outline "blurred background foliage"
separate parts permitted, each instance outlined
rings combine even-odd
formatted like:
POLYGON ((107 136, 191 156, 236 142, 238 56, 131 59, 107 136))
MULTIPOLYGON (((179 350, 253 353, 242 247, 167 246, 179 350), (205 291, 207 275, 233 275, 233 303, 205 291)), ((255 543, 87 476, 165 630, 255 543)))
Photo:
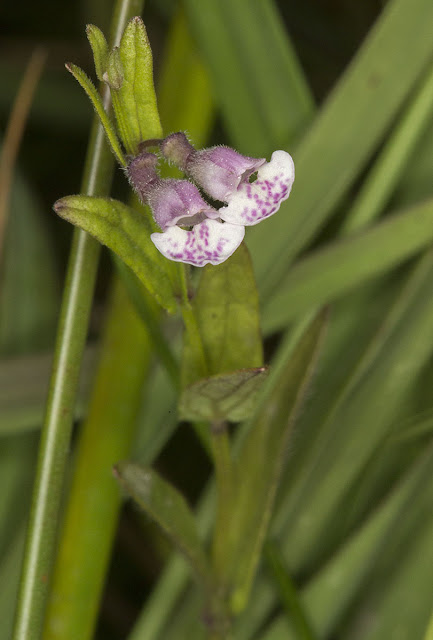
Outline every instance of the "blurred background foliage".
MULTIPOLYGON (((372 283, 361 275, 348 282, 332 273, 332 264, 361 255, 362 246, 348 245, 345 253, 325 255, 316 250, 357 228, 355 205, 372 165, 378 173, 386 145, 411 108, 431 69, 433 47, 426 47, 407 72, 403 92, 384 113, 380 130, 349 176, 335 175, 335 184, 344 179, 349 185, 335 196, 317 181, 317 194, 327 211, 311 233, 307 228, 299 244, 286 250, 297 262, 289 269, 291 258, 283 256, 274 269, 268 269, 273 231, 268 231, 266 258, 259 255, 264 236, 251 234, 250 245, 263 298, 266 362, 278 347, 279 332, 307 312, 324 303, 335 301, 326 347, 310 401, 300 419, 271 528, 283 556, 283 577, 278 579, 278 562, 269 550, 267 568, 262 567, 251 605, 236 627, 235 638, 295 638, 423 640, 433 602, 432 435, 432 258, 428 253, 418 261, 411 257, 431 241, 433 182, 433 91, 424 100, 423 128, 413 136, 406 163, 386 190, 382 203, 369 209, 371 222, 377 215, 426 202, 425 227, 415 248, 376 272, 372 283), (345 230, 343 221, 348 211, 355 217, 345 230), (313 278, 330 272, 330 282, 313 278), (285 583, 289 571, 297 586, 285 583)), ((36 445, 42 418, 72 228, 55 217, 51 204, 61 196, 78 192, 92 114, 87 99, 63 67, 70 59, 91 73, 92 57, 83 29, 90 22, 107 31, 113 3, 103 0, 83 0, 66 5, 52 0, 25 2, 1 4, 0 11, 0 118, 3 137, 27 64, 36 46, 48 52, 27 121, 11 183, 4 242, 1 246, 0 310, 0 614, 5 623, 0 639, 9 639, 34 470, 36 445)), ((298 75, 290 86, 298 100, 291 114, 293 128, 280 136, 278 67, 274 71, 275 102, 266 105, 275 140, 290 151, 301 148, 298 179, 302 184, 296 204, 305 212, 316 207, 313 196, 307 203, 308 177, 301 168, 313 166, 315 148, 314 120, 387 3, 379 0, 279 0, 273 3, 280 32, 289 36, 298 75)), ((122 509, 94 638, 143 640, 201 637, 196 593, 188 586, 180 560, 162 574, 171 549, 156 529, 128 503, 122 509)), ((232 143, 247 153, 270 154, 259 135, 248 137, 231 117, 245 98, 234 91, 222 96, 217 54, 209 53, 213 24, 208 18, 206 33, 199 2, 188 1, 186 15, 194 45, 193 54, 177 45, 187 64, 199 66, 190 91, 202 91, 198 113, 182 113, 176 96, 186 89, 181 76, 170 75, 169 46, 177 46, 173 23, 180 4, 175 0, 147 0, 143 16, 153 50, 156 85, 161 98, 162 120, 192 132, 197 121, 196 143, 232 143)), ((134 458, 149 462, 156 456, 156 467, 197 505, 212 468, 190 425, 182 423, 175 432, 174 394, 159 367, 144 386, 134 458)), ((86 412, 113 268, 107 253, 103 252, 76 408, 77 427, 86 412)), ((239 29, 248 54, 248 34, 254 19, 235 10, 224 33, 239 29)), ((355 100, 346 102, 347 118, 327 131, 330 149, 358 108, 355 100)), ((368 237, 367 262, 376 263, 384 252, 382 237, 368 237)), ((115 171, 113 194, 124 199, 128 192, 120 170, 115 171)), ((373 86, 389 73, 393 62, 387 59, 368 80, 373 86)), ((433 34, 433 15, 426 2, 416 1, 419 20, 424 12, 433 34)), ((256 59, 244 72, 252 73, 265 74, 256 59)), ((326 165, 324 133, 316 150, 326 165)), ((316 189, 315 175, 311 174, 311 190, 316 189)), ((374 122, 375 110, 365 116, 374 122)), ((389 164, 382 175, 393 174, 389 164)), ((354 148, 361 141, 354 132, 354 148)), ((201 522, 206 529, 206 507, 201 522)), ((393 158, 402 156, 395 146, 393 158)), ((391 73, 394 85, 399 74, 391 73)))

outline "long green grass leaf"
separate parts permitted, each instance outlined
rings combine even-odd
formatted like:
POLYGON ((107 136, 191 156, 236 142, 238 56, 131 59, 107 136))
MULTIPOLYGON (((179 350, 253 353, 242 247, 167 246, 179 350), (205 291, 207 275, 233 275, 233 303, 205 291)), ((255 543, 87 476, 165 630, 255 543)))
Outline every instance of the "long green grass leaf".
MULTIPOLYGON (((319 568, 302 590, 302 602, 319 637, 326 637, 333 631, 346 610, 361 592, 362 586, 368 582, 383 548, 388 545, 388 541, 411 509, 421 488, 426 482, 431 473, 433 448, 429 447, 427 451, 419 456, 410 468, 396 484, 378 507, 365 519, 360 527, 344 540, 336 553, 325 566, 319 568)), ((257 605, 252 616, 242 616, 236 629, 236 637, 241 640, 251 637, 255 628, 262 622, 272 602, 272 592, 270 586, 261 583, 255 594, 257 605)), ((284 638, 288 640, 298 640, 289 619, 280 615, 269 627, 262 637, 267 640, 284 638)))
POLYGON ((215 116, 215 108, 211 84, 208 72, 196 49, 192 44, 187 21, 182 6, 173 19, 167 39, 167 45, 162 58, 161 69, 157 84, 157 91, 161 121, 166 134, 178 131, 187 131, 198 148, 204 145, 209 135, 215 116), (185 100, 185 96, 196 96, 197 100, 185 100))
POLYGON ((288 441, 311 381, 316 365, 318 352, 327 318, 321 314, 314 321, 302 337, 293 355, 278 378, 273 380, 273 391, 268 404, 261 407, 251 421, 248 435, 240 451, 236 461, 238 478, 234 512, 231 516, 229 541, 231 546, 227 547, 225 560, 228 570, 229 582, 234 585, 232 597, 232 607, 237 613, 245 607, 271 516, 275 496, 286 454, 288 441), (248 483, 240 481, 243 477, 248 478, 248 483))
POLYGON ((119 460, 128 456, 135 437, 136 419, 141 402, 142 387, 148 371, 151 349, 148 335, 120 281, 116 278, 109 307, 109 314, 101 345, 101 354, 88 414, 81 432, 72 482, 61 537, 43 635, 43 639, 91 638, 116 526, 120 500, 117 488, 111 476, 111 467, 119 460))
MULTIPOLYGON (((40 640, 55 550, 55 540, 73 418, 73 406, 77 388, 80 364, 87 332, 89 315, 99 254, 99 248, 96 242, 81 231, 74 234, 61 312, 51 381, 44 426, 42 433, 30 519, 27 536, 13 636, 14 640, 40 640)), ((90 142, 86 167, 83 177, 82 191, 90 195, 105 195, 110 188, 112 164, 111 154, 105 144, 102 128, 95 122, 90 142)), ((116 40, 131 9, 136 10, 138 5, 127 0, 119 0, 113 21, 113 39, 116 40)), ((106 93, 104 105, 109 106, 106 93)))
POLYGON ((366 164, 388 129, 389 124, 413 88, 433 53, 433 43, 430 35, 433 18, 433 6, 429 0, 395 0, 387 4, 382 15, 331 95, 294 155, 297 176, 290 199, 283 204, 279 212, 265 223, 250 230, 247 239, 255 263, 261 292, 267 293, 277 285, 296 255, 304 248, 323 225, 366 164))
POLYGON ((305 130, 311 120, 314 110, 312 98, 294 51, 284 30, 274 3, 257 0, 240 0, 236 2, 209 0, 187 0, 186 5, 188 18, 204 58, 209 67, 217 101, 221 108, 226 126, 232 142, 245 153, 260 155, 269 153, 276 145, 288 142, 305 130))
POLYGON ((10 205, 10 216, 6 236, 2 266, 2 284, 0 292, 0 354, 12 356, 52 347, 59 302, 59 283, 56 264, 49 243, 49 235, 47 226, 35 193, 30 188, 28 183, 21 174, 17 171, 12 189, 10 205))
POLYGON ((433 112, 433 71, 430 71, 422 80, 421 85, 405 111, 374 164, 356 199, 346 217, 342 229, 342 233, 350 233, 365 226, 379 214, 404 174, 405 169, 422 134, 427 128, 433 112))
POLYGON ((19 584, 20 568, 21 568, 25 536, 25 529, 22 524, 19 529, 14 531, 14 533, 10 540, 9 547, 6 552, 2 557, 0 564, 0 612, 2 623, 0 630, 0 640, 10 640, 13 629, 13 620, 19 584))
MULTIPOLYGON (((13 358, 0 359, 0 436, 15 435, 23 431, 40 429, 43 420, 44 408, 48 386, 53 354, 51 352, 13 358)), ((74 416, 77 420, 82 418, 89 397, 90 385, 94 372, 96 355, 94 347, 89 346, 84 354, 76 407, 74 416)))
POLYGON ((302 260, 292 268, 279 289, 277 294, 271 298, 267 306, 264 330, 268 332, 283 328, 296 316, 330 302, 348 290, 396 266, 430 244, 433 237, 433 201, 428 201, 405 212, 391 217, 367 230, 334 243, 319 250, 302 260))
POLYGON ((281 553, 276 543, 272 541, 268 541, 264 548, 266 562, 279 597, 289 619, 293 624, 296 631, 296 635, 299 640, 315 640, 316 635, 300 600, 300 596, 299 591, 293 582, 287 570, 281 553))
POLYGON ((375 359, 358 379, 358 386, 354 388, 350 382, 344 398, 327 419, 327 423, 311 452, 315 460, 311 458, 305 469, 303 489, 297 487, 290 498, 295 500, 298 508, 286 510, 286 517, 291 519, 292 524, 285 536, 285 551, 290 555, 292 567, 311 566, 325 550, 332 537, 330 533, 333 521, 337 516, 339 503, 368 457, 391 427, 424 365, 428 360, 433 342, 432 325, 433 306, 431 302, 431 254, 429 254, 414 275, 410 306, 401 316, 383 341, 380 352, 376 351, 375 359))
POLYGON ((433 562, 433 546, 431 542, 433 534, 433 520, 430 513, 424 520, 418 531, 413 533, 411 539, 405 547, 405 554, 400 556, 390 579, 376 591, 371 587, 371 598, 364 607, 359 607, 351 628, 344 630, 344 637, 348 640, 360 640, 363 636, 360 630, 362 618, 374 618, 368 628, 368 638, 372 640, 380 640, 395 637, 397 633, 402 640, 411 640, 415 638, 421 638, 428 623, 431 609, 431 569, 433 562))

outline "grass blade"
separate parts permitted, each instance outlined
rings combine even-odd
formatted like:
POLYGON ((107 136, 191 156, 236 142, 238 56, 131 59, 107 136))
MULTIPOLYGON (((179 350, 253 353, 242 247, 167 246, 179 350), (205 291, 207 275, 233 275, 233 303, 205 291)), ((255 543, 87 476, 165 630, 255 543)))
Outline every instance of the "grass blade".
POLYGON ((264 549, 266 562, 270 571, 281 601, 286 613, 293 624, 295 631, 298 640, 315 640, 316 636, 300 601, 298 590, 292 580, 284 564, 283 558, 275 542, 267 542, 264 549))
POLYGON ((395 189, 404 173, 414 149, 422 134, 426 129, 430 121, 433 110, 433 70, 422 81, 420 87, 395 128, 371 170, 359 194, 345 219, 341 231, 345 233, 351 233, 365 226, 381 212, 390 196, 395 189))
POLYGON ((433 200, 414 207, 403 213, 395 215, 363 232, 335 242, 315 252, 295 265, 284 280, 276 295, 272 296, 267 306, 264 327, 265 332, 271 332, 282 328, 299 315, 330 302, 348 290, 396 266, 430 244, 433 237, 433 200))
POLYGON ((282 205, 280 212, 264 224, 250 230, 247 238, 255 263, 260 289, 266 294, 276 287, 296 255, 305 247, 324 224, 366 163, 386 132, 390 122, 412 90, 433 53, 433 42, 430 36, 433 17, 433 6, 429 0, 395 0, 387 4, 381 16, 300 145, 294 153, 297 177, 290 199, 282 205))
MULTIPOLYGON (((79 369, 85 341, 100 247, 83 232, 76 232, 74 236, 58 332, 54 366, 44 428, 42 433, 35 485, 33 492, 32 505, 13 636, 14 640, 39 640, 42 628, 55 547, 55 537, 67 455, 72 427, 73 407, 77 388, 79 369)), ((105 143, 102 129, 95 124, 89 148, 87 165, 83 180, 82 191, 90 195, 103 195, 109 190, 112 164, 111 154, 105 143)), ((115 39, 124 26, 124 15, 118 7, 113 25, 115 39)), ((127 0, 118 1, 127 16, 129 10, 138 8, 136 3, 127 0)))
POLYGON ((291 45, 284 31, 273 2, 264 3, 259 0, 239 0, 235 2, 211 0, 187 0, 186 7, 188 18, 210 72, 213 84, 229 135, 234 145, 247 154, 260 156, 268 153, 283 141, 287 143, 308 126, 314 111, 313 100, 291 45))
POLYGON ((111 469, 114 463, 128 456, 135 436, 136 418, 140 406, 142 388, 149 366, 151 347, 147 333, 120 281, 116 280, 113 288, 108 318, 101 345, 101 354, 88 414, 81 431, 70 492, 68 499, 45 623, 43 639, 91 638, 117 523, 120 499, 117 487, 111 476, 111 469), (78 565, 81 571, 74 570, 78 565))

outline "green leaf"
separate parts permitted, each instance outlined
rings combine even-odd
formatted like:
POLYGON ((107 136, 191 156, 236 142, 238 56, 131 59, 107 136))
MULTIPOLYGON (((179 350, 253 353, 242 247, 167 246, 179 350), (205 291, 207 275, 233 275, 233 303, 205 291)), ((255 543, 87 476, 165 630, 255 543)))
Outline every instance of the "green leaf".
POLYGON ((63 218, 85 230, 116 253, 136 274, 147 289, 166 310, 173 313, 177 307, 172 287, 164 265, 165 261, 150 240, 150 233, 154 230, 151 226, 150 217, 114 199, 85 196, 66 196, 54 204, 54 210, 63 218))
POLYGON ((393 435, 392 441, 395 443, 407 442, 424 438, 433 434, 433 409, 429 409, 417 415, 404 423, 395 435, 393 435))
POLYGON ((428 627, 425 634, 424 639, 425 640, 433 640, 433 612, 432 614, 429 621, 428 627))
POLYGON ((422 637, 428 623, 431 610, 431 589, 433 557, 433 547, 432 543, 433 529, 433 519, 427 506, 423 521, 420 525, 419 530, 413 532, 412 537, 404 549, 404 553, 394 556, 392 568, 388 567, 388 579, 374 590, 374 585, 370 585, 367 594, 367 603, 363 606, 359 606, 349 629, 345 630, 344 638, 348 640, 358 640, 361 621, 367 619, 372 620, 368 630, 368 640, 380 640, 396 637, 406 640, 422 637))
MULTIPOLYGON (((433 456, 433 449, 431 445, 427 450, 421 453, 400 479, 396 481, 387 494, 354 531, 344 538, 336 551, 326 564, 317 568, 302 590, 301 596, 303 605, 319 637, 327 638, 332 634, 342 617, 362 591, 364 584, 371 590, 371 574, 384 551, 389 545, 391 540, 401 535, 401 523, 412 517, 412 512, 419 511, 419 496, 425 494, 424 488, 428 485, 432 470, 433 456)), ((247 615, 243 616, 236 628, 236 638, 243 640, 252 636, 252 629, 264 621, 273 605, 271 592, 263 582, 256 591, 254 600, 251 604, 255 612, 253 621, 247 615)), ((271 623, 268 631, 263 633, 263 640, 282 638, 286 640, 298 640, 298 637, 287 618, 280 616, 271 623)), ((424 510, 431 497, 423 497, 424 510)))
POLYGON ((152 53, 144 24, 140 17, 134 17, 128 24, 123 34, 119 48, 114 50, 110 56, 108 77, 111 87, 112 100, 121 139, 128 153, 137 156, 139 143, 147 139, 162 137, 162 131, 158 112, 153 79, 153 70, 152 53))
POLYGON ((109 52, 108 44, 102 31, 94 25, 90 24, 86 28, 86 33, 92 49, 97 78, 101 81, 103 81, 103 77, 106 70, 109 52))
POLYGON ((9 219, 5 233, 1 270, 0 303, 0 354, 9 356, 39 351, 52 346, 59 305, 59 293, 58 268, 51 248, 49 235, 44 213, 38 205, 36 194, 30 190, 27 182, 19 172, 15 175, 12 187, 9 219))
POLYGON ((235 422, 250 418, 256 407, 257 397, 268 374, 267 367, 252 369, 246 369, 218 375, 202 379, 185 389, 181 396, 179 404, 179 415, 181 419, 197 421, 201 420, 216 421, 224 419, 235 422))
MULTIPOLYGON (((251 262, 247 248, 243 243, 230 258, 220 265, 216 266, 209 265, 203 268, 196 296, 193 302, 193 308, 202 342, 209 375, 232 372, 240 369, 262 367, 263 357, 258 308, 258 297, 251 262)), ((184 351, 183 366, 183 378, 186 386, 197 380, 198 365, 194 362, 193 349, 187 344, 184 351)))
POLYGON ((431 177, 433 170, 433 127, 428 126, 421 137, 405 169, 398 186, 396 196, 396 201, 400 202, 404 205, 410 205, 433 196, 431 177))
MULTIPOLYGON (((111 90, 118 91, 121 87, 123 83, 124 79, 124 74, 122 64, 120 58, 119 47, 114 47, 108 57, 107 64, 107 70, 104 78, 110 87, 111 90)), ((121 133, 121 137, 123 141, 123 136, 121 133)), ((121 124, 118 120, 119 126, 121 124)))
POLYGON ((278 365, 269 380, 271 392, 265 399, 250 424, 248 434, 239 453, 236 465, 238 474, 237 494, 234 500, 234 507, 230 524, 230 543, 226 558, 229 584, 233 585, 231 605, 234 612, 239 612, 245 607, 259 560, 262 547, 268 527, 277 489, 287 452, 288 441, 308 391, 312 376, 315 370, 318 352, 322 341, 327 315, 320 314, 310 325, 300 339, 290 357, 278 365))
POLYGON ((182 6, 179 7, 167 38, 167 43, 162 60, 157 89, 159 110, 164 131, 169 132, 184 130, 188 132, 197 149, 206 145, 215 117, 215 109, 210 78, 207 69, 198 54, 197 49, 192 40, 182 6))
POLYGON ((349 212, 346 216, 341 230, 345 233, 350 233, 363 227, 380 213, 395 189, 405 177, 412 164, 410 160, 416 146, 423 134, 428 133, 428 126, 431 121, 433 110, 433 69, 424 77, 416 94, 406 108, 398 123, 378 156, 349 212))
POLYGON ((84 71, 72 63, 67 63, 66 67, 82 87, 90 99, 104 129, 109 142, 114 153, 118 161, 122 166, 126 166, 126 161, 122 150, 118 140, 114 125, 104 108, 100 95, 93 84, 84 71))
MULTIPOLYGON (((359 484, 359 476, 372 454, 382 443, 385 436, 391 432, 409 399, 419 385, 423 370, 431 357, 433 333, 432 329, 433 307, 431 293, 433 255, 430 251, 416 267, 386 316, 337 395, 325 413, 321 409, 321 417, 316 435, 296 477, 291 479, 291 490, 285 501, 284 516, 287 524, 284 535, 284 549, 293 571, 308 570, 332 551, 343 500, 359 484)), ((351 340, 358 339, 355 333, 351 340)))
POLYGON ((57 640, 69 638, 91 638, 96 620, 98 605, 114 539, 121 502, 118 489, 110 474, 114 462, 129 456, 137 425, 137 414, 142 401, 143 386, 149 374, 152 357, 152 343, 145 327, 138 316, 120 279, 115 277, 110 289, 105 326, 101 337, 97 369, 86 419, 80 430, 74 453, 73 474, 69 482, 68 501, 65 505, 63 522, 58 538, 58 550, 45 617, 44 640, 57 640))
POLYGON ((251 155, 264 155, 271 152, 276 146, 290 141, 306 129, 314 112, 314 102, 300 65, 280 18, 275 2, 256 0, 205 0, 187 0, 186 7, 188 18, 212 78, 216 96, 231 140, 242 151, 251 155))
MULTIPOLYGON (((46 398, 53 356, 52 352, 4 359, 0 360, 0 436, 15 435, 22 431, 39 429, 43 421, 46 398)), ((77 400, 75 407, 74 418, 78 420, 82 419, 86 409, 95 367, 96 354, 94 347, 88 346, 84 355, 77 400)))
POLYGON ((161 326, 159 309, 151 298, 149 298, 149 293, 135 274, 117 255, 114 255, 114 261, 119 274, 139 316, 142 320, 150 336, 153 348, 158 356, 161 363, 165 368, 173 385, 177 389, 180 383, 179 378, 179 366, 161 326))
POLYGON ((316 640, 317 636, 314 632, 300 598, 299 590, 293 581, 289 573, 284 560, 277 543, 273 541, 268 541, 264 548, 265 559, 271 574, 272 579, 288 618, 292 622, 296 630, 296 634, 299 640, 316 640))
POLYGON ((122 487, 161 528, 175 546, 187 559, 199 579, 208 585, 210 580, 210 572, 207 558, 198 535, 196 524, 194 516, 182 495, 172 485, 162 478, 153 469, 145 468, 133 463, 124 462, 116 465, 114 472, 122 487))
POLYGON ((396 266, 430 244, 433 238, 433 199, 413 207, 405 212, 391 217, 367 230, 326 246, 303 259, 290 270, 278 291, 270 300, 267 306, 265 331, 274 331, 283 327, 301 313, 311 310, 331 301, 348 290, 396 266))
POLYGON ((296 179, 290 199, 283 204, 279 212, 264 223, 249 230, 247 239, 255 264, 259 288, 267 293, 277 286, 295 257, 311 240, 329 218, 365 166, 388 130, 391 122, 411 92, 433 53, 433 41, 431 37, 431 26, 433 19, 433 5, 430 0, 395 0, 387 3, 377 23, 329 98, 299 147, 293 152, 296 169, 296 179))
POLYGON ((20 574, 23 558, 25 528, 22 524, 20 528, 15 530, 9 540, 9 547, 2 556, 0 562, 0 612, 2 623, 0 634, 0 640, 10 640, 13 630, 14 614, 18 592, 20 574))

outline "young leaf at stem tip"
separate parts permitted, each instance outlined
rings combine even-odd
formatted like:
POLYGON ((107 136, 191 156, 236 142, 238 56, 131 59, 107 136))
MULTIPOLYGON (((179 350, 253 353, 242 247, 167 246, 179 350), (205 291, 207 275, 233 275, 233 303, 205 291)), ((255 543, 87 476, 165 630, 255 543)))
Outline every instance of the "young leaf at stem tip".
POLYGON ((114 109, 119 128, 119 132, 127 152, 134 156, 138 153, 140 143, 146 139, 163 137, 157 106, 153 77, 153 61, 151 49, 144 24, 140 17, 134 17, 128 24, 122 36, 119 48, 117 53, 112 52, 111 64, 116 70, 116 74, 110 81, 116 80, 111 88, 114 109), (119 87, 120 69, 124 77, 119 87))
POLYGON ((107 41, 102 31, 94 25, 90 24, 86 28, 86 33, 92 49, 96 73, 98 80, 103 81, 103 77, 106 70, 109 52, 107 41))
POLYGON ((66 68, 80 84, 90 99, 103 127, 114 154, 121 166, 126 166, 126 161, 117 136, 114 125, 104 108, 101 97, 95 86, 85 72, 80 68, 72 63, 66 63, 66 68))

